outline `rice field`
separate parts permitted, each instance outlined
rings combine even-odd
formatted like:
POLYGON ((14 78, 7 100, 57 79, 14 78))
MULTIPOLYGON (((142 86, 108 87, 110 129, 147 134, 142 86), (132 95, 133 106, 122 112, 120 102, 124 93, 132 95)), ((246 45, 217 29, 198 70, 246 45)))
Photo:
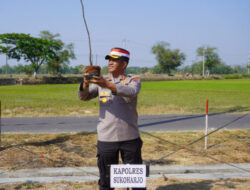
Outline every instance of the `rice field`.
MULTIPOLYGON (((205 112, 205 103, 207 98, 209 101, 209 109, 210 113, 250 113, 250 79, 233 79, 231 80, 206 80, 184 81, 170 81, 142 82, 142 87, 138 99, 138 113, 141 114, 200 114, 205 112)), ((2 117, 34 117, 57 116, 81 116, 98 115, 98 100, 94 99, 88 102, 80 101, 77 93, 79 84, 52 84, 48 85, 0 86, 0 98, 2 105, 2 117)))

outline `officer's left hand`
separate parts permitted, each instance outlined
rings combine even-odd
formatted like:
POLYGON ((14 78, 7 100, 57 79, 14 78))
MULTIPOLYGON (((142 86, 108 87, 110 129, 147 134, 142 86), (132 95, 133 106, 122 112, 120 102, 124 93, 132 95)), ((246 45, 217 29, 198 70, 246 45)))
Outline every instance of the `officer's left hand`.
POLYGON ((106 80, 101 76, 93 76, 91 80, 90 81, 90 82, 98 85, 103 88, 106 88, 107 86, 107 80, 106 80))

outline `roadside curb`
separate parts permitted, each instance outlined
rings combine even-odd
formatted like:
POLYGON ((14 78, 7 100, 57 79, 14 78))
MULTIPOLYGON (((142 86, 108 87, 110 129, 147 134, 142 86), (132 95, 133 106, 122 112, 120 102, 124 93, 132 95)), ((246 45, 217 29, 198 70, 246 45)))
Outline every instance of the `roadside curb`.
MULTIPOLYGON (((86 167, 82 168, 54 168, 32 169, 25 169, 13 171, 8 171, 0 170, 0 184, 12 183, 29 182, 37 182, 46 183, 63 181, 80 182, 94 181, 98 180, 99 176, 97 167, 86 167)), ((150 166, 150 177, 147 179, 154 179, 162 176, 171 177, 193 179, 203 178, 203 179, 238 178, 250 178, 250 173, 230 166, 226 164, 220 164, 216 165, 205 165, 183 166, 178 165, 168 166, 150 166)), ((250 163, 243 163, 241 164, 233 164, 236 166, 250 171, 250 163)))

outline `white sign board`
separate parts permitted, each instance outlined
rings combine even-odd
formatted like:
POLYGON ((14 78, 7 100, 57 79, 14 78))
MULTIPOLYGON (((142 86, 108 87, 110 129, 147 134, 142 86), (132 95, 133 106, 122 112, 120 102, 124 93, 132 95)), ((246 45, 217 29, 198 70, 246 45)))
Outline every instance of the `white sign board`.
POLYGON ((146 187, 146 165, 133 165, 127 164, 129 165, 111 165, 110 170, 110 182, 111 188, 130 187, 146 187))

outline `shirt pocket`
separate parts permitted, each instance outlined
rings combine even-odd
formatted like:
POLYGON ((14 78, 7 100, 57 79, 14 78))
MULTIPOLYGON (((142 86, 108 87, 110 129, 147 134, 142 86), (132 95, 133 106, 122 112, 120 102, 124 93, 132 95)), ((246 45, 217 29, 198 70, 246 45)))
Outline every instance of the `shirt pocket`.
POLYGON ((111 91, 107 90, 101 90, 99 93, 99 100, 100 104, 105 105, 110 105, 112 99, 112 95, 111 91))

